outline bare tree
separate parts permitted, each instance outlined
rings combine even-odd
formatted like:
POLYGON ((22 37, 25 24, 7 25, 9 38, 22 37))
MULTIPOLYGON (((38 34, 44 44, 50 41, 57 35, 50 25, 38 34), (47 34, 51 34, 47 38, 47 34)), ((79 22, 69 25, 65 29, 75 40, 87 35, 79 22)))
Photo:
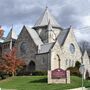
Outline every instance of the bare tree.
POLYGON ((84 51, 88 49, 89 42, 88 44, 88 42, 83 40, 84 41, 80 41, 79 44, 80 48, 82 52, 83 54, 84 52, 84 51))

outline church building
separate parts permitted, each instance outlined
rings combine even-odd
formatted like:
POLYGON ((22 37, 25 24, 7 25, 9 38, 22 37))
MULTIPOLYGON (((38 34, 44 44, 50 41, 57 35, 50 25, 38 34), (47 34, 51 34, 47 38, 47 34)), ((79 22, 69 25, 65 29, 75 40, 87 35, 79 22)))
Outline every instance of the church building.
POLYGON ((11 29, 8 35, 4 40, 2 44, 2 55, 6 52, 10 50, 11 46, 13 47, 14 45, 17 49, 17 57, 21 58, 25 61, 27 66, 26 70, 32 72, 30 71, 39 70, 53 70, 57 68, 61 68, 65 70, 69 67, 73 67, 75 66, 75 62, 78 61, 81 63, 83 62, 84 66, 85 64, 85 69, 89 71, 90 72, 88 68, 90 68, 90 61, 86 50, 82 55, 82 53, 79 46, 77 42, 74 34, 73 29, 72 27, 66 28, 68 29, 63 29, 55 19, 52 15, 48 9, 47 7, 44 12, 39 18, 36 22, 34 26, 31 28, 28 26, 24 25, 19 35, 17 36, 14 31, 15 30, 11 29))

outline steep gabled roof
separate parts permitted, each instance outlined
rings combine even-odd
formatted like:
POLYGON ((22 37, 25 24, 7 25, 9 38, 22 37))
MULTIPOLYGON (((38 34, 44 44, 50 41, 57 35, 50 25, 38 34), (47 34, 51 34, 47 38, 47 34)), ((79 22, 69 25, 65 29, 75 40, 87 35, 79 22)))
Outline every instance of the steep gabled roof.
POLYGON ((17 39, 17 36, 15 30, 12 29, 12 27, 10 31, 7 36, 8 37, 6 37, 4 42, 11 41, 11 39, 17 39))
POLYGON ((70 30, 70 28, 66 29, 63 29, 58 36, 57 39, 60 45, 62 46, 64 43, 70 30))
POLYGON ((40 17, 39 19, 34 26, 35 27, 39 27, 48 25, 49 20, 51 24, 51 25, 55 27, 60 27, 58 23, 55 19, 51 14, 48 9, 47 7, 44 12, 40 17))
POLYGON ((30 35, 37 46, 43 44, 43 43, 40 38, 36 31, 35 30, 28 27, 29 26, 24 26, 30 35))

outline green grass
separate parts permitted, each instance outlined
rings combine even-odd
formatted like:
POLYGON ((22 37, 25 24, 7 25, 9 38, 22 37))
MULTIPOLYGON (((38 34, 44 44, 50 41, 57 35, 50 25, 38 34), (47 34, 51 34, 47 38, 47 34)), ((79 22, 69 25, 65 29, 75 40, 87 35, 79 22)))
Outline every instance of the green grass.
MULTIPOLYGON (((11 89, 24 90, 63 90, 72 88, 81 87, 81 78, 74 76, 71 77, 71 84, 47 84, 47 80, 46 76, 19 76, 11 78, 1 81, 0 82, 0 87, 3 88, 11 89)), ((84 81, 84 86, 89 87, 90 87, 90 80, 88 81, 84 81)))

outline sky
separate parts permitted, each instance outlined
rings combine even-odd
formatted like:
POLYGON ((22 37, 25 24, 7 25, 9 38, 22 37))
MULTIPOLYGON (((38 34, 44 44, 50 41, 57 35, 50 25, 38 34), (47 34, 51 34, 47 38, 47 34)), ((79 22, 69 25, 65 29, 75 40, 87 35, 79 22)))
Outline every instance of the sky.
POLYGON ((14 29, 18 35, 21 30, 23 26, 23 25, 34 26, 34 25, 40 16, 44 11, 47 5, 49 9, 49 10, 56 19, 60 25, 60 26, 64 28, 68 28, 70 25, 74 29, 75 35, 78 41, 81 40, 85 40, 90 42, 90 37, 89 39, 90 35, 90 0, 0 0, 0 26, 1 24, 3 28, 5 32, 4 31, 4 36, 8 36, 7 35, 10 30, 10 29, 12 26, 12 24, 14 29))

